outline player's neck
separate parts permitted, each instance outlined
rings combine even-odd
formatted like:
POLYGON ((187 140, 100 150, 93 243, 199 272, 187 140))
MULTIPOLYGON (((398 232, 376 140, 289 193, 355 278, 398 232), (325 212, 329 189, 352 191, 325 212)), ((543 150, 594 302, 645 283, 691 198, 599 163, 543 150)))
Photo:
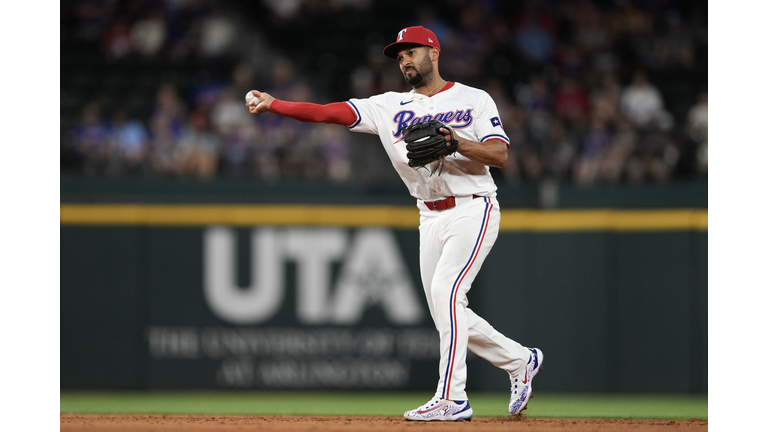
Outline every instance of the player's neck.
POLYGON ((439 76, 436 76, 433 80, 417 88, 414 88, 415 92, 426 96, 430 96, 435 94, 439 92, 439 91, 448 83, 439 76))

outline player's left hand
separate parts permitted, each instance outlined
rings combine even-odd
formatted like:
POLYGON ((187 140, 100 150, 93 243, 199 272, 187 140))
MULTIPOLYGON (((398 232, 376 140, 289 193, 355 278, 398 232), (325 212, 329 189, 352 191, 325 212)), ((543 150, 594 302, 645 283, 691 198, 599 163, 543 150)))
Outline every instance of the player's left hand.
POLYGON ((454 139, 458 142, 458 138, 454 133, 450 126, 445 125, 445 126, 438 129, 438 131, 444 135, 446 140, 446 146, 451 146, 454 139))

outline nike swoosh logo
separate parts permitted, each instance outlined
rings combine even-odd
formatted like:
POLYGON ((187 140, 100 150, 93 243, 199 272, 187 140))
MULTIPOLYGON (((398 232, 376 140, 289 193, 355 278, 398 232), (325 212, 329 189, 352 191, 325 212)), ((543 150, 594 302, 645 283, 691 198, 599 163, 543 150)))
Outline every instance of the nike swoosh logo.
POLYGON ((401 106, 409 103, 413 102, 413 100, 412 100, 405 102, 401 101, 400 104, 401 106))
POLYGON ((447 403, 443 403, 439 405, 425 411, 420 410, 416 411, 420 414, 422 414, 430 412, 441 408, 447 405, 447 403))
POLYGON ((523 384, 527 384, 528 380, 528 372, 526 367, 526 373, 524 381, 523 379, 523 384))

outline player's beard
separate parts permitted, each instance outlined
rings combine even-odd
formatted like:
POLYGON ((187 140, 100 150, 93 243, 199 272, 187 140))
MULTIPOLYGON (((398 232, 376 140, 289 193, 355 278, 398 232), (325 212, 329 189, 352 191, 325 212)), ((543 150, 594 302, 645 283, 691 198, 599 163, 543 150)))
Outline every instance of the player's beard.
POLYGON ((418 68, 415 66, 412 67, 415 72, 410 78, 406 75, 407 69, 403 72, 406 82, 414 88, 419 88, 426 85, 432 81, 434 70, 429 56, 425 56, 421 63, 417 64, 418 68))

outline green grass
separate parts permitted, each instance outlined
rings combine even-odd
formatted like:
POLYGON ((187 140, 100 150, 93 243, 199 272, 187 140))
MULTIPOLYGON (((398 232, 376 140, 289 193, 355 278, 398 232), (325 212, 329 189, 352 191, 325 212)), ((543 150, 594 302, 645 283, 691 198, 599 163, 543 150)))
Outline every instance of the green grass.
MULTIPOLYGON (((425 403, 432 395, 424 393, 285 392, 152 392, 60 392, 60 413, 213 414, 292 415, 344 415, 401 416, 404 411, 425 403)), ((525 413, 531 417, 558 418, 650 418, 673 419, 708 418, 708 404, 706 395, 644 395, 602 394, 557 394, 537 393, 525 413)), ((472 393, 469 398, 476 417, 507 416, 508 393, 472 393)))

